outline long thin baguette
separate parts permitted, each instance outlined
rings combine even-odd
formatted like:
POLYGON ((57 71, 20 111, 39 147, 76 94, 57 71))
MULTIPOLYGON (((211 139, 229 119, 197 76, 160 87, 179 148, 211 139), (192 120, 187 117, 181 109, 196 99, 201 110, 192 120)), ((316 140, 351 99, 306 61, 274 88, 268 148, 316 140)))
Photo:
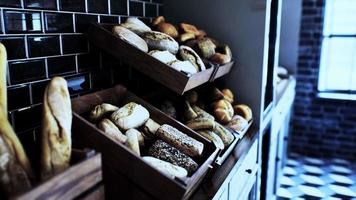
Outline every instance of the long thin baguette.
POLYGON ((43 106, 42 140, 42 147, 41 170, 41 177, 43 180, 47 179, 56 174, 63 171, 68 168, 71 154, 71 132, 72 114, 70 98, 66 81, 62 78, 58 77, 54 77, 47 86, 45 90, 43 106))
POLYGON ((187 122, 186 125, 190 128, 194 130, 210 129, 214 129, 215 127, 215 121, 209 118, 198 117, 198 118, 193 119, 187 122))
POLYGON ((6 76, 6 64, 7 56, 5 47, 0 43, 0 165, 1 163, 0 172, 0 185, 7 194, 5 195, 11 196, 17 194, 26 190, 31 187, 31 182, 34 178, 32 171, 31 166, 23 147, 20 142, 12 128, 7 118, 7 99, 6 76))

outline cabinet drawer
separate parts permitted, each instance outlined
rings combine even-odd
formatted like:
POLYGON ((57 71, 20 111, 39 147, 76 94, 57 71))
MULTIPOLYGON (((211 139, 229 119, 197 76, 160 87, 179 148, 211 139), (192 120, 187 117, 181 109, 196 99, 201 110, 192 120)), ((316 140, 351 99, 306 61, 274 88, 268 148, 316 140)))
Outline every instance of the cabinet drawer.
POLYGON ((247 183, 255 174, 257 172, 256 168, 258 168, 257 164, 257 159, 258 145, 257 140, 256 140, 250 149, 245 158, 245 159, 234 175, 233 175, 229 184, 229 200, 237 200, 241 194, 247 183))

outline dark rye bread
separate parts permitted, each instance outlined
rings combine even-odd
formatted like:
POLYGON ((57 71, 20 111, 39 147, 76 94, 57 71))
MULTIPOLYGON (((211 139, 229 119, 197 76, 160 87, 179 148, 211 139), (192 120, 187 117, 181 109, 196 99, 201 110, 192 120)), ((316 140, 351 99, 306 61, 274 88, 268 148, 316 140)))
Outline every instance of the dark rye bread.
POLYGON ((157 158, 171 163, 178 166, 182 167, 187 170, 189 175, 191 175, 197 170, 198 166, 198 165, 193 159, 181 152, 177 149, 173 147, 161 140, 158 140, 149 148, 148 153, 149 155, 157 158))
POLYGON ((192 138, 173 127, 167 124, 164 124, 158 129, 156 133, 159 138, 173 146, 189 156, 193 157, 202 155, 203 150, 204 148, 204 144, 192 138))

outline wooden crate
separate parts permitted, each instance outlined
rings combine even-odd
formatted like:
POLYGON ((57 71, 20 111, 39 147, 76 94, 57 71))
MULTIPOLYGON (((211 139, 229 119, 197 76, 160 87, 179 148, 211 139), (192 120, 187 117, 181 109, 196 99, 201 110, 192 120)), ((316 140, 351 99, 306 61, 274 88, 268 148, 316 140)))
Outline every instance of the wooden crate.
MULTIPOLYGON (((171 90, 179 94, 182 94, 187 91, 205 83, 214 80, 214 73, 220 77, 228 73, 230 70, 223 70, 227 67, 221 66, 219 67, 213 66, 206 70, 188 76, 187 74, 178 71, 166 64, 161 62, 153 57, 121 39, 112 33, 112 27, 119 24, 91 24, 86 34, 89 40, 97 46, 113 56, 129 64, 134 68, 145 74, 151 78, 157 81, 171 90)), ((232 62, 225 65, 230 69, 234 63, 232 62)))
POLYGON ((230 73, 231 70, 234 65, 235 62, 233 61, 230 62, 223 65, 216 66, 216 70, 215 70, 213 75, 211 81, 213 81, 229 73, 230 73))
POLYGON ((189 129, 182 124, 168 117, 163 113, 146 102, 128 91, 125 87, 119 85, 113 88, 76 98, 72 100, 72 105, 74 113, 74 120, 76 125, 75 129, 81 130, 80 139, 103 154, 104 174, 107 173, 112 181, 108 182, 104 179, 105 184, 120 184, 119 181, 123 181, 116 174, 126 177, 133 186, 124 190, 115 189, 111 191, 106 190, 110 198, 115 198, 132 199, 130 195, 135 190, 140 190, 151 195, 155 198, 160 199, 167 199, 168 194, 170 199, 187 199, 198 186, 213 164, 219 151, 213 144, 189 129), (109 103, 114 105, 121 106, 129 102, 135 102, 140 104, 146 108, 150 113, 150 118, 161 124, 169 124, 186 134, 204 143, 204 149, 202 157, 197 160, 199 167, 197 171, 190 177, 184 180, 180 179, 173 179, 168 177, 149 165, 140 157, 130 151, 125 145, 118 143, 107 137, 93 124, 86 120, 84 116, 96 105, 104 102, 109 103), (108 173, 112 171, 116 173, 108 173))
POLYGON ((21 200, 37 199, 40 200, 54 199, 63 200, 74 199, 78 198, 83 195, 88 196, 86 195, 93 192, 96 190, 90 191, 99 185, 101 189, 101 193, 90 197, 90 199, 95 200, 103 199, 104 195, 102 181, 102 169, 101 154, 94 151, 92 151, 88 154, 87 152, 83 152, 73 149, 72 154, 72 160, 81 160, 72 165, 66 170, 52 177, 48 180, 39 184, 29 191, 22 194, 12 199, 21 200))

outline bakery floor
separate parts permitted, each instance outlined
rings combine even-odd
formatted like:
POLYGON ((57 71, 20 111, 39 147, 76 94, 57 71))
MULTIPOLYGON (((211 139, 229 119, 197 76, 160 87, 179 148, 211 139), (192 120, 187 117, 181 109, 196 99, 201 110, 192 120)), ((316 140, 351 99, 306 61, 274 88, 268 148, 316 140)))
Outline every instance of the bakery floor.
POLYGON ((344 200, 349 199, 356 199, 356 163, 350 163, 349 161, 338 159, 323 160, 315 158, 301 156, 297 154, 291 154, 283 171, 283 175, 280 181, 281 185, 277 192, 278 200, 291 199, 340 199, 344 200))

